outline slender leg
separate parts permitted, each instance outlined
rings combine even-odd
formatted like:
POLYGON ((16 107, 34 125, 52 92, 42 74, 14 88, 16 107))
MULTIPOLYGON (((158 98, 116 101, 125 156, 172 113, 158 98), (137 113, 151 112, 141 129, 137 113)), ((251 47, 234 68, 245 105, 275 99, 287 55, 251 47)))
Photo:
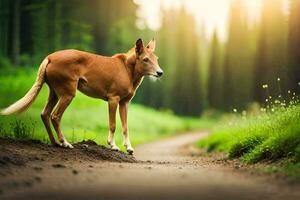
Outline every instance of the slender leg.
POLYGON ((49 88, 49 95, 48 100, 41 114, 41 117, 48 134, 50 140, 53 146, 54 145, 58 145, 58 143, 56 142, 51 129, 50 122, 50 116, 52 111, 58 100, 58 99, 53 89, 49 88))
POLYGON ((71 102, 74 96, 68 95, 63 96, 59 97, 59 100, 57 105, 51 116, 51 120, 56 132, 58 136, 59 141, 60 141, 62 146, 65 147, 69 148, 73 148, 73 147, 64 137, 61 131, 60 124, 62 116, 65 110, 71 102))
POLYGON ((109 128, 108 141, 108 145, 114 150, 119 150, 119 149, 115 143, 114 136, 116 125, 116 111, 118 106, 119 100, 119 98, 112 98, 108 100, 109 112, 109 128))
POLYGON ((122 125, 122 129, 124 142, 124 146, 126 147, 127 151, 129 154, 133 154, 134 150, 131 145, 129 137, 128 127, 127 124, 127 120, 128 106, 129 102, 120 102, 119 105, 119 112, 122 125))

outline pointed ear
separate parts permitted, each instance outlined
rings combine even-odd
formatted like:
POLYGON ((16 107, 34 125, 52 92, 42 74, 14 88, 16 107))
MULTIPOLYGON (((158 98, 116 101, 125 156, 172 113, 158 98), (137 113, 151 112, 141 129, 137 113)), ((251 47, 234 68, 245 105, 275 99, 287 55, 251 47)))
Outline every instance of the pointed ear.
POLYGON ((154 38, 148 43, 147 48, 154 52, 155 50, 155 48, 156 42, 154 38))
POLYGON ((141 55, 143 53, 144 49, 144 47, 142 39, 139 38, 136 42, 135 51, 137 55, 141 55))

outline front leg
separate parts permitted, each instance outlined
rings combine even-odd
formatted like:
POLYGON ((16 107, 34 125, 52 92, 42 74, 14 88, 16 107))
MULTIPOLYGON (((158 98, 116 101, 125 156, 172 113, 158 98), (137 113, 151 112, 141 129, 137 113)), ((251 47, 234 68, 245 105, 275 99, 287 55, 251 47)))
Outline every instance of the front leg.
POLYGON ((126 147, 127 151, 129 154, 133 154, 134 150, 131 145, 129 137, 127 122, 127 120, 128 106, 129 102, 120 102, 119 105, 119 112, 122 124, 122 128, 124 140, 124 146, 126 147))
POLYGON ((114 136, 116 125, 116 111, 118 106, 119 100, 119 98, 112 98, 108 100, 109 112, 109 131, 108 140, 108 144, 111 148, 111 149, 115 150, 119 150, 119 149, 115 143, 114 136))

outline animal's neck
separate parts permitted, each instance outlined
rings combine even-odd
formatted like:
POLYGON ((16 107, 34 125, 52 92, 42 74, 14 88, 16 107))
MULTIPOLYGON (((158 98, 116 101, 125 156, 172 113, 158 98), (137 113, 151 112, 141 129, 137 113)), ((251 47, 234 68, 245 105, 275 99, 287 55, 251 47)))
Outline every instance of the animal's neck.
POLYGON ((138 87, 141 83, 143 79, 143 74, 137 69, 136 64, 136 57, 133 53, 133 55, 128 56, 125 62, 125 64, 128 70, 129 74, 129 76, 133 85, 134 89, 137 89, 138 87))

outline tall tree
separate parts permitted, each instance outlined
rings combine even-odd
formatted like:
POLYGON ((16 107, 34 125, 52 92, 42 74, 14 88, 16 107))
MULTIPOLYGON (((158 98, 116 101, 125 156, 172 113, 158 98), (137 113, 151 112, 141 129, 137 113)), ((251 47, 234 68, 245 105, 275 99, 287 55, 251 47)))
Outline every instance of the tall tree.
POLYGON ((20 23, 21 5, 21 0, 15 0, 11 2, 12 10, 12 31, 11 38, 12 44, 11 42, 12 48, 11 57, 14 65, 19 66, 20 47, 20 23))
POLYGON ((252 68, 253 53, 251 50, 251 46, 250 33, 249 28, 247 22, 247 17, 244 6, 243 2, 240 0, 233 0, 231 6, 229 24, 229 35, 228 40, 226 46, 226 54, 224 60, 224 80, 223 84, 224 88, 223 90, 224 94, 225 106, 228 109, 237 108, 244 109, 247 104, 251 101, 252 97, 252 88, 251 84, 252 74, 251 76, 252 68))
POLYGON ((125 51, 129 48, 133 46, 134 42, 132 39, 137 39, 131 35, 136 28, 134 25, 135 23, 135 17, 134 13, 136 12, 137 6, 133 1, 105 0, 91 0, 89 4, 84 4, 87 11, 85 16, 88 21, 92 26, 92 32, 94 36, 94 49, 99 53, 110 55, 117 50, 125 51), (117 38, 113 39, 111 33, 113 36, 117 36, 117 38), (93 7, 90 6, 92 3, 93 7))
POLYGON ((288 62, 289 72, 288 77, 290 81, 289 88, 293 91, 297 92, 297 94, 300 94, 300 86, 298 85, 300 81, 300 0, 290 0, 290 8, 289 25, 288 46, 288 62))
POLYGON ((49 20, 48 37, 50 45, 49 47, 51 52, 52 51, 53 51, 61 49, 62 45, 62 28, 63 30, 62 23, 63 20, 62 17, 63 10, 62 10, 64 1, 58 0, 60 1, 55 0, 54 1, 50 1, 48 7, 49 7, 48 18, 52 20, 50 22, 49 20))
POLYGON ((175 34, 174 34, 177 30, 177 24, 178 10, 163 10, 160 12, 164 13, 162 20, 162 24, 160 29, 156 34, 147 29, 143 30, 143 35, 150 35, 149 39, 155 35, 156 36, 157 44, 156 53, 159 57, 159 63, 163 70, 165 75, 155 82, 147 77, 145 78, 143 83, 134 100, 139 103, 157 108, 170 109, 174 98, 171 94, 175 78, 174 75, 177 69, 177 42, 177 38, 175 34))
POLYGON ((178 41, 175 34, 177 27, 177 19, 178 11, 172 10, 163 10, 160 12, 164 13, 162 21, 162 25, 161 28, 157 34, 158 36, 158 46, 157 51, 159 58, 160 56, 159 62, 164 71, 165 76, 162 77, 160 82, 158 82, 158 88, 156 89, 161 89, 162 93, 160 97, 159 96, 160 102, 162 107, 170 109, 172 104, 173 99, 172 95, 170 95, 173 87, 176 70, 178 70, 176 59, 178 54, 178 50, 176 47, 178 41))
POLYGON ((1 26, 0 33, 0 57, 2 57, 3 58, 8 56, 8 46, 9 30, 10 12, 9 0, 1 0, 0 3, 0 28, 1 26))
POLYGON ((173 100, 172 103, 172 108, 177 114, 186 115, 199 115, 202 110, 201 94, 200 81, 199 63, 198 56, 198 48, 197 43, 198 39, 196 32, 196 28, 194 18, 186 12, 187 11, 183 8, 179 11, 177 23, 176 40, 176 47, 177 51, 176 60, 177 65, 176 66, 174 78, 174 83, 172 93, 173 100))
MULTIPOLYGON (((281 78, 281 84, 287 83, 287 79, 286 77, 287 73, 286 64, 286 22, 282 7, 283 7, 283 0, 273 0, 271 1, 263 1, 263 5, 260 24, 260 31, 258 47, 257 58, 257 62, 256 67, 254 72, 255 82, 254 92, 255 96, 255 100, 263 102, 266 97, 266 94, 262 87, 263 84, 268 84, 271 95, 279 95, 278 85, 275 81, 279 78, 281 78)), ((286 89, 286 86, 282 85, 282 89, 286 89)))
POLYGON ((202 21, 199 26, 198 24, 200 30, 198 32, 199 38, 198 45, 197 43, 199 50, 198 55, 200 75, 201 83, 201 87, 202 95, 201 93, 203 108, 205 109, 209 107, 208 96, 208 81, 209 77, 208 77, 210 61, 210 43, 211 43, 210 39, 207 35, 206 30, 206 24, 202 21))
POLYGON ((208 93, 208 98, 209 106, 215 108, 219 108, 219 109, 223 108, 222 102, 223 102, 223 87, 222 81, 223 83, 222 70, 222 65, 221 50, 217 33, 215 30, 211 43, 210 52, 210 57, 208 73, 208 89, 207 87, 208 93))
POLYGON ((48 20, 50 21, 48 18, 48 3, 47 1, 43 1, 33 0, 31 4, 31 12, 30 12, 32 24, 31 25, 32 30, 31 34, 32 46, 32 51, 33 55, 34 63, 39 63, 49 52, 49 47, 50 45, 48 41, 48 27, 45 25, 48 24, 48 20))

